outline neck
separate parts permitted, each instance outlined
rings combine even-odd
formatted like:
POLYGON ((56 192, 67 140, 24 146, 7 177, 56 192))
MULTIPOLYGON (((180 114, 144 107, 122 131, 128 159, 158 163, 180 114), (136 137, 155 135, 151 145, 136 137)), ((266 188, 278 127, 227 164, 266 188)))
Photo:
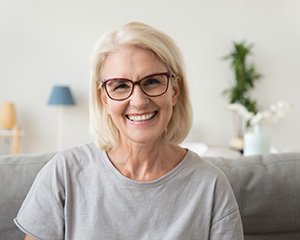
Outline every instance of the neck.
POLYGON ((111 161, 118 170, 125 176, 132 179, 144 182, 154 180, 164 175, 173 169, 183 158, 186 153, 186 151, 180 147, 163 142, 163 143, 160 142, 155 144, 123 144, 116 149, 108 151, 108 155, 111 161))

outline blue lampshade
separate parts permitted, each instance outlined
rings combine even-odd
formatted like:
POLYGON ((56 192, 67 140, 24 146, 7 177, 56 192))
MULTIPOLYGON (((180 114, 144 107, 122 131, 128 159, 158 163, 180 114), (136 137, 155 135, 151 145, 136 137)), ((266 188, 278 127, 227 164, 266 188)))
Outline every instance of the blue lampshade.
POLYGON ((75 102, 70 89, 68 86, 54 86, 51 93, 50 97, 48 101, 48 105, 75 105, 75 102))

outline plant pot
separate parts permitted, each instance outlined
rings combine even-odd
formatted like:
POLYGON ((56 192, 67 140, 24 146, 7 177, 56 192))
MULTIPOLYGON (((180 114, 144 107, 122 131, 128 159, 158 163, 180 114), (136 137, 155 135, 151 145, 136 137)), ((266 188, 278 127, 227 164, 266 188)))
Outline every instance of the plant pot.
POLYGON ((260 126, 255 126, 253 132, 249 132, 244 135, 244 155, 247 156, 252 155, 256 155, 265 154, 270 152, 270 144, 269 137, 262 133, 261 130, 260 126))

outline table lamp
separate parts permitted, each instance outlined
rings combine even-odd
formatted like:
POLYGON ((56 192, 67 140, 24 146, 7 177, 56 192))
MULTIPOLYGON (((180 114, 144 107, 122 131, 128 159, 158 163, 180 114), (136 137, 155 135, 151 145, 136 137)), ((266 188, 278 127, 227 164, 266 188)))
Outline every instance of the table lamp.
POLYGON ((51 94, 48 101, 48 105, 52 105, 56 107, 57 109, 57 146, 58 150, 62 147, 63 137, 63 113, 64 107, 69 106, 75 105, 75 102, 70 89, 68 86, 54 86, 51 92, 51 94))

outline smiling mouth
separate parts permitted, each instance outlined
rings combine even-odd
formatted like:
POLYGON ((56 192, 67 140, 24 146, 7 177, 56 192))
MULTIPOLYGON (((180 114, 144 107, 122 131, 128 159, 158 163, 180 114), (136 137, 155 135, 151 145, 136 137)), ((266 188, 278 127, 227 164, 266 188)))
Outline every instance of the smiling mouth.
POLYGON ((151 113, 140 115, 126 115, 127 119, 128 119, 133 122, 139 122, 146 121, 153 118, 157 113, 157 111, 151 113))

